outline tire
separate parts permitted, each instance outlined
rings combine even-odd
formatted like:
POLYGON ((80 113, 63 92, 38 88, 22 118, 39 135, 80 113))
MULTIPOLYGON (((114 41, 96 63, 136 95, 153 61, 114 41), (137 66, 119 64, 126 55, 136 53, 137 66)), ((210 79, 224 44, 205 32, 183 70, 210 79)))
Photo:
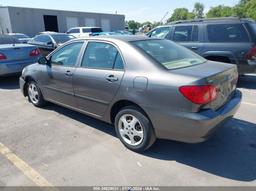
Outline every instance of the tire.
POLYGON ((154 143, 156 139, 156 138, 153 127, 150 121, 143 113, 139 108, 132 106, 131 106, 123 108, 116 116, 115 119, 115 129, 118 137, 123 144, 129 149, 135 152, 142 152, 146 150, 151 147, 154 143))
POLYGON ((26 86, 27 90, 28 100, 35 106, 40 108, 44 106, 45 106, 46 103, 44 99, 40 89, 35 81, 29 81, 26 86))

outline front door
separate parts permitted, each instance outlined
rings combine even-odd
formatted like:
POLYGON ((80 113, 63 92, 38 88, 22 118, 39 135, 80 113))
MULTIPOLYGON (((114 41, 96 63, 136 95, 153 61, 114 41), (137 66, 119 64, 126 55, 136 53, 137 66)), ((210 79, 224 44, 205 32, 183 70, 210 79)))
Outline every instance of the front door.
POLYGON ((115 96, 118 90, 122 80, 124 73, 124 66, 123 61, 121 55, 115 46, 111 44, 103 42, 94 42, 92 41, 87 44, 87 46, 81 65, 82 66, 77 69, 73 78, 74 90, 79 109, 84 111, 89 114, 100 118, 104 113, 111 102, 115 96))
POLYGON ((42 73, 42 77, 41 81, 43 82, 44 93, 45 98, 52 101, 69 106, 75 107, 76 105, 74 100, 73 83, 72 85, 73 79, 73 75, 75 71, 76 67, 77 59, 80 53, 83 42, 76 42, 69 44, 60 49, 51 56, 50 61, 50 65, 46 65, 42 73))

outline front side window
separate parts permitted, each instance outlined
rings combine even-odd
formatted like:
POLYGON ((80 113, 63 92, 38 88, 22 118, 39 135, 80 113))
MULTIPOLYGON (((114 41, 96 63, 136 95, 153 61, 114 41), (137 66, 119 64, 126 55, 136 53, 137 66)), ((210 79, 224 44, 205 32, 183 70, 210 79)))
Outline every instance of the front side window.
POLYGON ((179 26, 175 27, 175 29, 173 37, 173 41, 178 42, 188 42, 192 41, 192 34, 193 26, 179 26))
POLYGON ((51 63, 54 65, 66 66, 70 67, 75 66, 80 52, 81 48, 83 44, 83 42, 77 42, 65 46, 52 55, 51 59, 51 63))
POLYGON ((170 30, 170 27, 160 27, 162 28, 158 28, 153 31, 148 35, 151 37, 164 38, 169 34, 170 30))
POLYGON ((90 30, 94 33, 96 33, 103 32, 101 28, 93 28, 90 30))
POLYGON ((158 63, 165 67, 167 69, 175 69, 187 67, 196 65, 201 64, 202 64, 207 61, 206 60, 198 55, 187 49, 179 45, 168 40, 155 40, 151 39, 153 40, 148 40, 136 41, 132 42, 133 45, 158 63))
POLYGON ((207 26, 208 36, 209 41, 212 42, 249 42, 249 38, 247 33, 243 25, 241 24, 213 24, 207 26))
POLYGON ((82 67, 98 69, 123 69, 124 65, 121 57, 120 54, 116 48, 112 45, 107 43, 97 42, 89 42, 86 49, 83 59, 82 63, 82 67))

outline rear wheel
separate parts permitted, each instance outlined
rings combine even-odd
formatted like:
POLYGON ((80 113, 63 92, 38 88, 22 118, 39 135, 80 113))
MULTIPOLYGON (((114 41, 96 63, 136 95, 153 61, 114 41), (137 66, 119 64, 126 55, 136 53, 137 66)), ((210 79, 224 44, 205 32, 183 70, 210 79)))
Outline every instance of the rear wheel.
POLYGON ((27 88, 28 98, 29 100, 34 106, 39 107, 43 107, 45 105, 45 101, 40 90, 38 86, 35 81, 31 81, 29 82, 28 83, 27 88))
POLYGON ((135 107, 127 107, 123 109, 117 114, 117 115, 115 119, 115 126, 116 132, 119 138, 124 145, 129 149, 136 152, 142 152, 148 149, 154 143, 156 139, 152 125, 148 118, 139 109, 135 107))

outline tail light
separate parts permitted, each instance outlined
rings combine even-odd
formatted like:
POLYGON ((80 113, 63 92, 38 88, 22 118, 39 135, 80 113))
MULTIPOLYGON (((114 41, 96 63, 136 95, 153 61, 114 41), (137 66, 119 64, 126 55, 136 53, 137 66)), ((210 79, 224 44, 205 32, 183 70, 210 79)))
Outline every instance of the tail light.
POLYGON ((184 86, 179 88, 179 90, 185 98, 186 98, 193 103, 203 105, 207 104, 213 101, 217 98, 217 88, 213 85, 205 85, 203 86, 184 86))
POLYGON ((251 48, 249 52, 247 53, 246 58, 248 60, 256 60, 256 47, 252 47, 254 48, 251 48))
POLYGON ((34 57, 36 57, 40 55, 41 53, 39 49, 35 49, 31 51, 29 55, 29 56, 34 57))
POLYGON ((0 61, 4 60, 8 59, 7 58, 4 54, 0 53, 0 61))

